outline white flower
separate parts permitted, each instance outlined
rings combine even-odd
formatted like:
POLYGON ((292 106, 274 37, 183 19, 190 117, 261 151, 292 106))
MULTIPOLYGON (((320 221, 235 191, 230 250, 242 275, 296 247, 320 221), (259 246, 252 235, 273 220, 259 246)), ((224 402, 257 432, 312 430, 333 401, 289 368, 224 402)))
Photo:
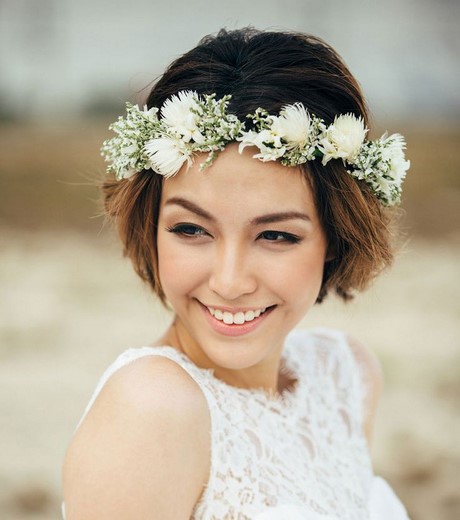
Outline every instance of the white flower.
POLYGON ((145 145, 145 152, 149 159, 152 169, 167 178, 175 175, 186 161, 190 162, 191 153, 182 140, 169 137, 162 137, 148 141, 145 145))
POLYGON ((353 163, 363 143, 368 130, 364 127, 364 122, 362 118, 358 118, 352 114, 344 114, 336 117, 332 125, 328 127, 323 138, 320 141, 323 153, 322 165, 326 165, 330 159, 342 158, 349 163, 353 163))
POLYGON ((191 110, 199 111, 198 97, 197 93, 192 91, 182 91, 166 100, 161 109, 162 122, 168 127, 168 133, 180 138, 186 143, 193 139, 197 143, 202 144, 205 140, 198 127, 199 116, 191 110))
POLYGON ((260 153, 252 155, 256 158, 264 162, 273 161, 283 156, 287 148, 281 145, 280 137, 273 134, 271 130, 265 129, 258 132, 253 131, 245 132, 242 135, 239 147, 239 153, 242 153, 247 146, 254 146, 259 149, 260 153))
POLYGON ((406 160, 404 152, 405 146, 405 139, 399 134, 393 134, 387 138, 385 134, 381 139, 383 147, 382 154, 382 159, 389 162, 389 170, 388 174, 398 183, 400 183, 404 180, 406 173, 410 166, 410 161, 406 160))
POLYGON ((208 152, 208 158, 201 164, 201 169, 207 168, 228 143, 235 141, 239 142, 239 153, 249 146, 259 149, 252 157, 264 162, 280 160, 281 165, 297 166, 322 156, 322 164, 326 165, 330 159, 342 159, 344 165, 351 166, 347 171, 351 176, 368 184, 375 195, 385 205, 390 206, 399 203, 402 184, 411 163, 405 159, 405 141, 400 134, 384 135, 376 141, 365 140, 367 132, 362 118, 349 114, 336 116, 333 122, 328 128, 324 121, 312 114, 300 103, 285 106, 278 115, 271 115, 264 109, 260 107, 246 117, 253 120, 252 130, 245 132, 245 121, 240 121, 236 115, 227 113, 230 95, 217 100, 215 94, 199 96, 195 91, 182 91, 165 101, 161 110, 144 106, 142 110, 137 106, 127 103, 126 117, 121 117, 108 128, 117 134, 102 144, 101 153, 109 164, 108 170, 114 172, 117 179, 129 178, 137 172, 150 168, 167 178, 176 174, 187 160, 190 165, 195 152, 208 152))
POLYGON ((271 129, 274 134, 284 139, 287 143, 287 149, 305 147, 309 140, 311 127, 311 119, 309 114, 305 107, 299 103, 285 106, 281 111, 279 117, 273 116, 271 118, 272 122, 271 129))
POLYGON ((248 146, 255 146, 261 149, 267 148, 267 144, 273 144, 276 139, 276 135, 275 137, 269 129, 265 129, 258 132, 254 131, 243 132, 239 140, 241 141, 239 148, 240 153, 248 146))
POLYGON ((239 153, 243 153, 243 150, 248 146, 256 146, 255 142, 257 138, 257 132, 251 131, 247 131, 249 132, 244 132, 238 139, 240 142, 238 149, 239 153))
POLYGON ((153 122, 157 122, 159 120, 158 119, 157 115, 159 111, 157 107, 148 108, 147 105, 144 105, 143 110, 144 116, 146 116, 149 120, 153 122))
POLYGON ((273 148, 265 147, 260 153, 252 155, 254 156, 252 157, 258 159, 263 162, 275 161, 280 158, 284 155, 286 151, 286 147, 278 148, 273 148))

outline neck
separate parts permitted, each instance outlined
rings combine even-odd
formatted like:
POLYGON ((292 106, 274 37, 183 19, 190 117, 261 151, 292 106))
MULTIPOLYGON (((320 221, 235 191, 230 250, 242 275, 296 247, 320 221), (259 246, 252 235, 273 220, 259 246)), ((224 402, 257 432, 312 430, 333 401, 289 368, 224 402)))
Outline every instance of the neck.
POLYGON ((242 369, 232 369, 220 366, 214 363, 189 335, 186 329, 174 319, 173 323, 164 334, 155 344, 165 344, 169 345, 183 353, 198 367, 207 369, 212 367, 215 377, 234 387, 249 389, 254 388, 261 388, 271 394, 279 393, 295 381, 280 372, 281 364, 281 349, 273 355, 270 359, 266 359, 255 365, 242 369))

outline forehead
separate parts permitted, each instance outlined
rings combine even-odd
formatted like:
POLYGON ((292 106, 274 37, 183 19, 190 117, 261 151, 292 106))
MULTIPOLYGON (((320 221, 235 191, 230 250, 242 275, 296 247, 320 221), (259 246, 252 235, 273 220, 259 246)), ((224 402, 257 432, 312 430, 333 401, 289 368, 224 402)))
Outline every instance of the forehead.
POLYGON ((200 172, 200 164, 207 158, 207 154, 198 154, 190 167, 184 166, 179 173, 172 177, 164 180, 162 195, 162 206, 170 197, 180 197, 189 199, 217 213, 231 212, 235 217, 243 214, 247 216, 277 211, 302 211, 310 213, 315 212, 312 193, 304 174, 299 167, 288 167, 274 161, 263 162, 252 157, 256 149, 247 147, 241 155, 236 144, 232 144, 220 153, 212 165, 200 172))

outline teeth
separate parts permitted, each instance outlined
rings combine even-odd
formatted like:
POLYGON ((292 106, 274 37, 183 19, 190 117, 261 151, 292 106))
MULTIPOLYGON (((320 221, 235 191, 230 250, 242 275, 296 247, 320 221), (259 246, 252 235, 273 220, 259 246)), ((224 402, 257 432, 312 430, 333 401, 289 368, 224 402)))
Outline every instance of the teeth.
POLYGON ((245 321, 252 321, 255 317, 255 312, 253 311, 247 311, 244 316, 245 321))
POLYGON ((236 324, 243 324, 245 321, 245 313, 241 312, 239 312, 235 314, 233 318, 233 322, 236 324))
POLYGON ((226 324, 242 324, 249 321, 253 321, 256 317, 257 318, 267 310, 265 308, 243 312, 237 312, 235 315, 227 311, 222 311, 218 309, 214 309, 210 307, 207 307, 211 315, 220 321, 222 321, 226 324))
POLYGON ((233 324, 234 316, 229 312, 224 312, 223 315, 223 322, 227 324, 233 324))

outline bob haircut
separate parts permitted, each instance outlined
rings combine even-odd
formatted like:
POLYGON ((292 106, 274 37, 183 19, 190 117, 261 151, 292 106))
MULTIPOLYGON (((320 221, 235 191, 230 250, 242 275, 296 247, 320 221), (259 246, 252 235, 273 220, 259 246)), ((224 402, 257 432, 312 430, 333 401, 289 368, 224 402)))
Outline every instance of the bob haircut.
MULTIPOLYGON (((196 47, 174 61, 151 89, 146 102, 148 108, 161 106, 166 99, 182 90, 193 90, 202 95, 215 93, 218 98, 232 94, 228 110, 242 120, 260 106, 276 115, 284 105, 300 102, 312 113, 321 118, 329 125, 337 115, 349 113, 362 117, 367 127, 369 120, 368 110, 359 85, 337 53, 320 38, 300 33, 259 31, 250 27, 238 30, 220 30, 217 34, 204 37, 196 47)), ((332 159, 325 167, 316 159, 301 166, 312 190, 319 217, 327 239, 328 255, 317 303, 321 302, 331 290, 345 300, 352 298, 354 292, 365 289, 377 274, 390 265, 393 259, 391 225, 394 212, 381 204, 365 183, 350 177, 341 161, 332 159)), ((156 236, 163 177, 145 169, 128 180, 116 181, 108 176, 102 184, 105 213, 116 222, 126 257, 130 258, 138 275, 151 286, 164 305, 167 305, 158 275, 156 236)), ((252 124, 246 119, 248 129, 252 124)))

